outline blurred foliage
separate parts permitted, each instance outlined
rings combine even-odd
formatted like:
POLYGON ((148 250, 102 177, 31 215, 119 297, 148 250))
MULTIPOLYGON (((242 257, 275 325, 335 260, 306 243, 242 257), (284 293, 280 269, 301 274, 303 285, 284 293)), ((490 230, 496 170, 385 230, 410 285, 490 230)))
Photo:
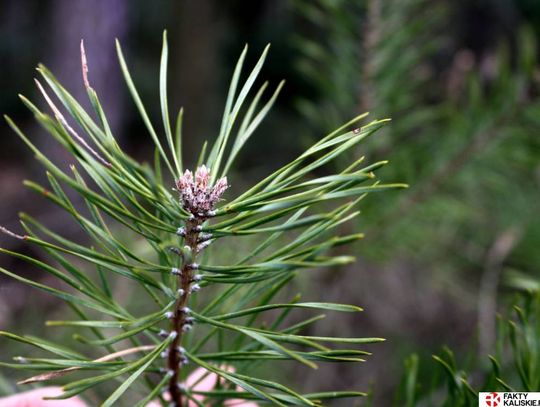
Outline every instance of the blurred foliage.
POLYGON ((540 385, 540 293, 536 291, 518 296, 512 309, 511 315, 498 316, 497 342, 494 354, 489 356, 477 355, 466 362, 461 361, 450 349, 446 348, 439 354, 434 356, 431 362, 420 363, 418 355, 411 355, 405 362, 405 372, 393 405, 406 407, 419 406, 464 407, 478 405, 478 392, 513 392, 518 391, 539 392, 540 385))
MULTIPOLYGON (((312 95, 297 101, 298 110, 310 121, 312 133, 318 128, 328 128, 359 111, 372 111, 377 116, 392 117, 392 123, 358 153, 373 159, 388 157, 394 165, 384 170, 386 179, 404 179, 412 187, 406 194, 387 196, 369 202, 356 227, 366 233, 367 244, 358 247, 358 251, 371 262, 385 265, 399 260, 428 273, 433 285, 443 286, 466 308, 478 311, 477 331, 461 339, 457 357, 447 348, 436 358, 438 366, 431 363, 418 364, 431 350, 417 346, 417 355, 406 358, 407 373, 396 405, 445 406, 477 405, 476 388, 492 391, 504 389, 503 379, 519 390, 532 388, 517 374, 536 370, 536 359, 521 360, 525 354, 537 355, 537 343, 529 344, 531 332, 538 328, 538 298, 521 305, 518 324, 510 323, 514 333, 504 331, 508 324, 499 324, 498 353, 485 383, 471 386, 456 365, 478 341, 479 352, 489 352, 493 344, 492 320, 498 303, 507 304, 510 299, 498 293, 499 281, 525 289, 537 288, 540 239, 539 193, 540 175, 540 110, 538 53, 538 33, 522 22, 509 36, 479 25, 493 35, 487 42, 485 32, 469 42, 460 37, 467 29, 459 18, 467 7, 474 9, 478 4, 421 0, 369 0, 365 2, 296 0, 296 10, 312 34, 295 35, 293 39, 298 56, 296 66, 311 87, 312 95), (510 340, 514 351, 511 357, 502 358, 502 342, 510 340), (508 248, 501 249, 500 242, 513 235, 508 248), (486 40, 479 46, 478 37, 486 40)), ((481 375, 486 367, 487 353, 467 358, 471 375, 481 375)), ((393 357, 414 349, 395 332, 393 357)), ((375 406, 386 401, 377 375, 373 389, 375 406)), ((441 336, 437 346, 443 346, 449 339, 441 336)), ((400 273, 395 267, 385 272, 400 273)), ((493 7, 484 13, 497 13, 493 7)), ((433 337, 441 335, 428 330, 433 337)))
POLYGON ((389 157, 394 165, 384 171, 387 179, 404 178, 412 187, 407 194, 386 197, 371 202, 383 216, 361 218, 361 228, 373 244, 364 246, 361 253, 373 259, 386 260, 389 252, 430 267, 443 278, 453 279, 456 272, 467 271, 465 278, 470 279, 470 270, 482 270, 485 253, 497 236, 510 226, 522 230, 522 238, 506 262, 523 271, 532 272, 539 260, 540 224, 538 217, 540 102, 538 91, 537 42, 533 32, 525 26, 519 31, 517 45, 513 50, 503 37, 495 47, 479 55, 452 42, 448 29, 454 9, 447 3, 422 0, 370 0, 361 8, 356 2, 325 1, 309 2, 301 0, 296 2, 299 13, 320 33, 316 38, 295 36, 298 55, 297 67, 317 92, 314 98, 298 100, 298 107, 314 128, 328 128, 359 110, 374 111, 375 115, 391 117, 393 121, 378 138, 360 151, 371 158, 389 157), (362 27, 360 48, 358 27, 362 27))

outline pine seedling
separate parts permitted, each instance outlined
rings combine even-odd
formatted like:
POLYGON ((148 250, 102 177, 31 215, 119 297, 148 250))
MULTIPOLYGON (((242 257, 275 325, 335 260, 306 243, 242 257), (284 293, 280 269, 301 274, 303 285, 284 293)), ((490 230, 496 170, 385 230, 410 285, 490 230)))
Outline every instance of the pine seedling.
POLYGON ((364 337, 316 336, 304 333, 306 328, 324 317, 319 314, 291 323, 288 317, 295 309, 347 312, 362 311, 358 306, 321 302, 301 302, 299 297, 278 302, 274 299, 291 281, 298 271, 338 266, 353 262, 352 256, 337 255, 333 248, 361 239, 362 234, 339 235, 339 226, 357 216, 357 203, 369 193, 401 188, 403 184, 383 184, 376 181, 374 172, 387 162, 364 165, 361 157, 341 170, 330 172, 328 165, 384 125, 387 120, 377 120, 353 129, 367 115, 361 115, 324 137, 295 159, 240 194, 231 186, 238 175, 229 173, 239 153, 268 113, 283 86, 281 82, 265 102, 266 83, 251 95, 268 52, 267 47, 243 83, 241 79, 247 48, 242 53, 234 71, 219 132, 210 149, 203 146, 199 159, 182 160, 182 109, 172 129, 167 98, 167 41, 164 33, 159 85, 163 135, 156 129, 135 86, 119 43, 117 47, 121 70, 138 112, 156 148, 154 166, 139 163, 127 155, 117 143, 90 79, 88 63, 81 43, 83 80, 94 112, 86 112, 44 65, 37 68, 41 78, 36 83, 53 115, 43 112, 25 97, 20 97, 49 135, 69 152, 74 162, 67 171, 49 159, 9 117, 5 119, 47 170, 49 188, 28 180, 25 185, 56 205, 79 225, 87 238, 83 243, 68 239, 25 213, 19 217, 24 232, 1 231, 40 249, 52 260, 48 263, 25 254, 2 249, 3 253, 16 257, 61 280, 68 289, 57 289, 0 267, 1 273, 64 300, 78 317, 73 320, 47 321, 48 326, 77 329, 73 339, 84 347, 2 332, 4 337, 33 346, 53 356, 19 359, 2 365, 18 369, 46 371, 21 382, 28 383, 62 380, 64 393, 57 398, 69 398, 105 383, 117 383, 117 389, 103 399, 102 406, 116 405, 121 400, 130 405, 143 406, 153 400, 176 406, 218 404, 231 399, 254 401, 261 404, 319 406, 329 399, 362 396, 362 392, 342 391, 302 394, 272 379, 280 376, 279 364, 292 360, 314 369, 320 363, 363 362, 368 353, 357 347, 383 339, 364 337), (211 390, 188 385, 185 378, 197 367, 219 379, 211 390), (116 296, 115 283, 131 289, 138 307, 116 296), (247 248, 231 260, 233 247, 247 248), (75 371, 85 377, 69 381, 75 371), (197 161, 193 168, 185 168, 184 163, 197 161), (265 370, 257 369, 264 362, 265 370))

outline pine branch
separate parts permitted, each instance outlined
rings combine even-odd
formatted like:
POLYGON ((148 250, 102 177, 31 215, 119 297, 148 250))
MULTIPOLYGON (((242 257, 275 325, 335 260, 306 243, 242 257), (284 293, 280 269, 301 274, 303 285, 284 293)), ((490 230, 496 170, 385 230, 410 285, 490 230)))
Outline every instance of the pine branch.
POLYGON ((84 355, 70 348, 69 343, 54 343, 34 337, 0 333, 7 338, 34 346, 54 357, 18 358, 15 363, 2 362, 2 366, 26 370, 46 370, 22 383, 53 380, 74 371, 82 371, 86 377, 67 383, 60 398, 70 398, 104 382, 118 381, 118 388, 103 400, 103 406, 111 406, 130 389, 145 392, 138 405, 143 405, 166 391, 173 406, 184 407, 189 400, 201 406, 200 396, 205 395, 204 404, 231 399, 257 400, 278 405, 320 406, 323 399, 365 396, 363 392, 330 392, 301 394, 280 383, 245 373, 258 362, 279 363, 288 359, 316 369, 318 363, 340 363, 363 362, 368 352, 353 347, 379 342, 382 338, 304 335, 303 330, 323 317, 318 314, 290 324, 287 317, 296 310, 359 312, 358 306, 310 301, 271 302, 299 271, 343 265, 354 261, 353 256, 331 255, 331 249, 363 238, 363 234, 336 235, 337 226, 358 216, 357 205, 368 194, 406 187, 402 184, 382 184, 374 174, 386 161, 365 165, 362 158, 354 160, 342 170, 330 171, 331 164, 381 128, 388 120, 376 120, 353 129, 367 115, 360 115, 324 137, 306 151, 247 190, 223 202, 230 190, 227 176, 245 145, 268 113, 284 83, 264 102, 265 83, 253 97, 252 91, 268 52, 266 48, 243 84, 241 74, 247 50, 242 53, 234 73, 219 134, 213 144, 203 143, 196 171, 182 170, 181 108, 173 137, 167 99, 167 41, 164 33, 160 72, 160 102, 165 138, 163 143, 136 89, 119 44, 118 54, 125 81, 156 150, 153 169, 130 158, 116 141, 95 91, 88 80, 89 65, 81 42, 82 79, 95 114, 93 119, 45 67, 38 68, 44 83, 36 83, 54 113, 52 118, 24 96, 20 98, 47 132, 76 162, 67 170, 52 161, 7 117, 8 123, 46 169, 49 187, 27 180, 28 187, 58 207, 88 237, 85 243, 70 240, 25 213, 19 217, 24 235, 0 227, 0 232, 40 249, 50 260, 45 261, 15 251, 1 250, 62 281, 69 289, 57 289, 0 267, 0 273, 48 293, 68 303, 78 319, 46 322, 49 327, 77 328, 73 339, 85 344, 84 355), (188 362, 219 378, 216 388, 202 390, 189 382, 191 368, 188 362), (115 295, 112 284, 117 281, 130 289, 147 314, 132 310, 132 303, 115 295), (213 247, 233 249, 232 237, 243 240, 246 253, 235 253, 232 260, 213 247), (175 179, 174 193, 164 179, 162 169, 168 170, 175 179), (72 202, 72 194, 78 195, 88 210, 84 213, 72 202), (115 349, 126 340, 133 345, 127 349, 115 349), (141 377, 148 388, 144 390, 138 388, 141 377), (333 349, 334 344, 342 344, 344 349, 333 349), (88 330, 92 338, 78 332, 88 330), (277 317, 265 311, 277 310, 277 317))

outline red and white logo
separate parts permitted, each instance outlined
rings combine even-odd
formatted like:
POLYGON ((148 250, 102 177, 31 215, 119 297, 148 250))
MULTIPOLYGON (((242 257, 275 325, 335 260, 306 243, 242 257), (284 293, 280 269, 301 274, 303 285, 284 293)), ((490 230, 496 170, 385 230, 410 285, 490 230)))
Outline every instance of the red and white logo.
POLYGON ((494 392, 493 392, 486 395, 484 401, 486 406, 491 407, 497 407, 500 405, 501 401, 501 397, 498 393, 494 392))
POLYGON ((540 392, 480 392, 479 394, 478 403, 479 407, 494 407, 517 406, 531 406, 540 407, 540 392))

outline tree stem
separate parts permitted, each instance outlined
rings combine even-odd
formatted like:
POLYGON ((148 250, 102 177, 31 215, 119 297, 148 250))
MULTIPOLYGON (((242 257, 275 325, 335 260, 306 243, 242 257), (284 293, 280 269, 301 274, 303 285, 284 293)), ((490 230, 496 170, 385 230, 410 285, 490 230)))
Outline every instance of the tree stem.
POLYGON ((189 300, 190 290, 190 286, 193 281, 193 269, 192 265, 195 261, 197 253, 197 246, 199 234, 199 228, 202 223, 201 219, 195 218, 187 221, 185 231, 185 245, 191 248, 192 258, 187 260, 184 257, 179 280, 179 286, 183 290, 177 300, 175 305, 171 322, 171 330, 177 334, 173 341, 172 341, 168 351, 168 368, 172 373, 169 383, 169 392, 172 404, 176 407, 182 407, 182 390, 179 385, 179 381, 181 377, 181 369, 184 363, 181 351, 182 337, 184 327, 186 324, 187 313, 183 311, 187 306, 189 300))

